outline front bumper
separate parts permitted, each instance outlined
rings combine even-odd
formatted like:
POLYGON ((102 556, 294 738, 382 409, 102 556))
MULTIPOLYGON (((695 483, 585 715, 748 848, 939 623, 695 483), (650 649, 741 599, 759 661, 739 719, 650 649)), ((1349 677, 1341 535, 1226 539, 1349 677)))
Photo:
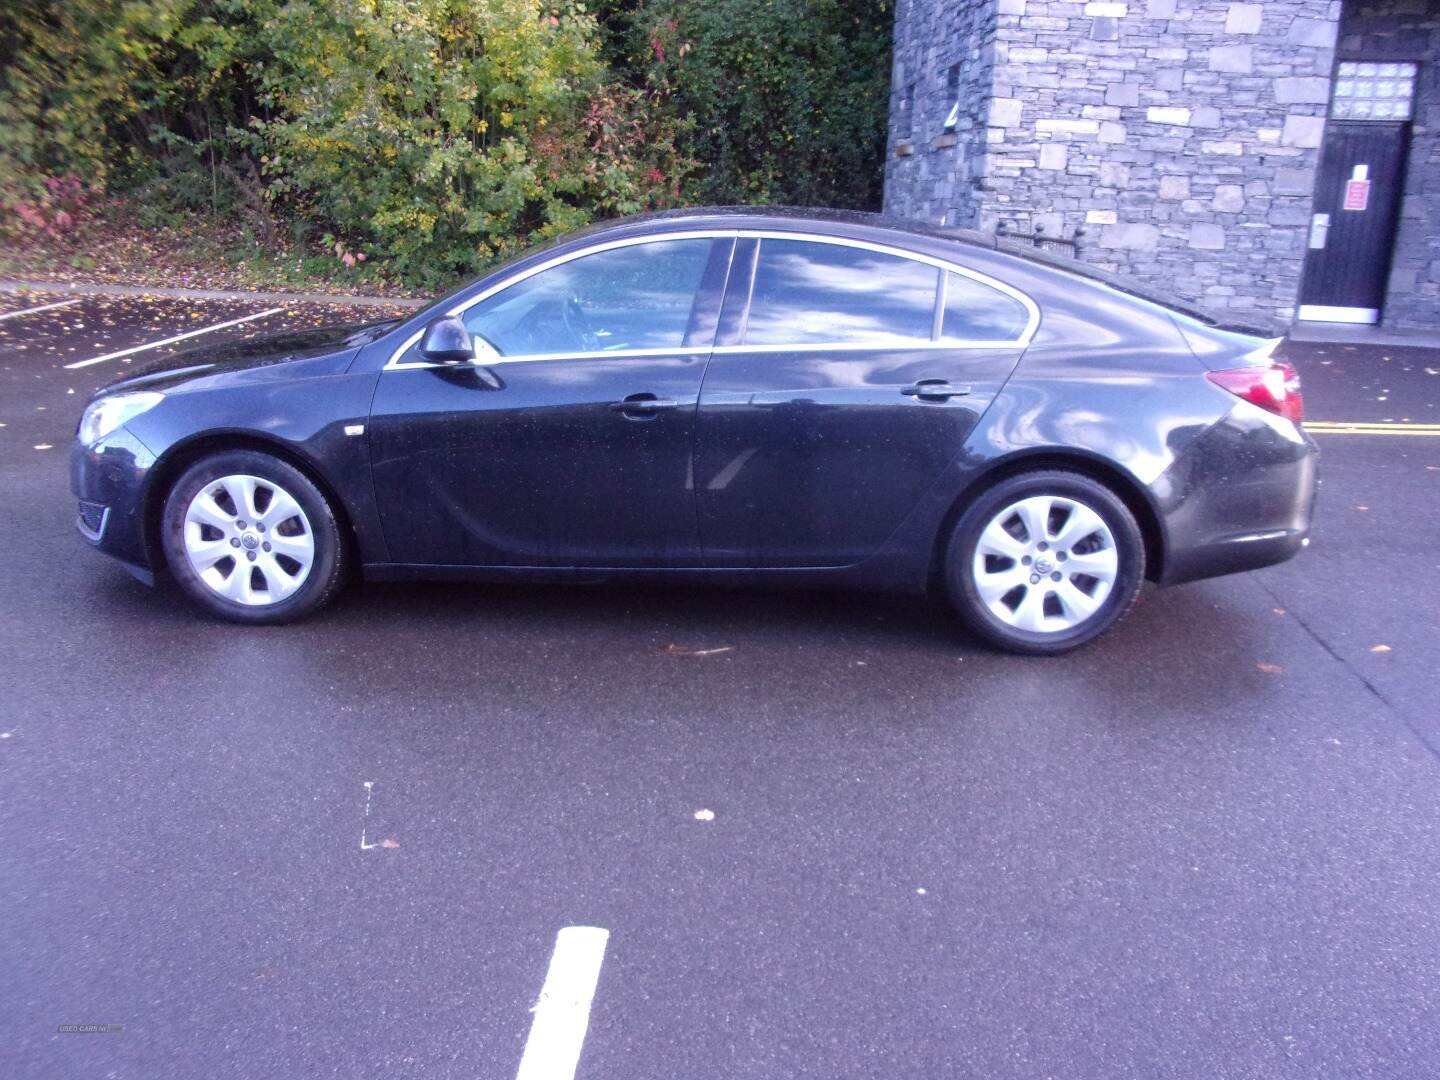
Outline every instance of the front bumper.
POLYGON ((119 560, 142 581, 153 583, 156 567, 151 556, 144 520, 146 479, 155 462, 154 454, 125 428, 121 427, 90 447, 82 446, 77 440, 72 444, 70 456, 70 488, 80 505, 76 521, 77 532, 93 547, 119 560))
POLYGON ((1318 448, 1299 426, 1245 403, 1239 406, 1190 445, 1165 474, 1157 488, 1168 533, 1167 553, 1161 581, 1171 584, 1265 567, 1291 558, 1308 544, 1318 483, 1318 448))

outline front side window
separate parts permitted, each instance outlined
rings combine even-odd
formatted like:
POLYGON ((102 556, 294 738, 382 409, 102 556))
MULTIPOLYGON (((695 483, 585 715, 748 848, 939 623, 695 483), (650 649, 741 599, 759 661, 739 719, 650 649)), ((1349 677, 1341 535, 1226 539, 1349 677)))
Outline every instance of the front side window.
POLYGON ((708 238, 651 241, 584 255, 526 278, 473 305, 461 315, 467 328, 505 357, 544 354, 579 354, 682 347, 696 297, 715 240, 708 238))
POLYGON ((768 239, 761 240, 744 343, 787 345, 878 342, 902 339, 931 341, 940 270, 910 259, 855 247, 807 241, 768 239))

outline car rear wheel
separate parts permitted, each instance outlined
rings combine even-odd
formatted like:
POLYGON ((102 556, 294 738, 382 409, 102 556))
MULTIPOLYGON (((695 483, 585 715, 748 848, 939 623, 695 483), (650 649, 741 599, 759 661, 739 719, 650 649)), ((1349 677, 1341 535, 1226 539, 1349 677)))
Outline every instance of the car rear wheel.
POLYGON ((299 470, 272 455, 253 451, 232 451, 206 457, 189 468, 172 487, 163 509, 162 540, 170 572, 190 599, 209 612, 232 621, 254 624, 286 622, 307 615, 331 599, 344 577, 345 551, 335 512, 319 489, 299 470))
POLYGON ((1058 654, 1093 640, 1126 614, 1136 601, 1145 573, 1145 543, 1132 513, 1113 492, 1088 476, 1062 471, 1038 471, 1009 477, 981 494, 961 516, 952 533, 946 564, 949 596, 962 620, 977 634, 1005 650, 1031 654, 1058 654))

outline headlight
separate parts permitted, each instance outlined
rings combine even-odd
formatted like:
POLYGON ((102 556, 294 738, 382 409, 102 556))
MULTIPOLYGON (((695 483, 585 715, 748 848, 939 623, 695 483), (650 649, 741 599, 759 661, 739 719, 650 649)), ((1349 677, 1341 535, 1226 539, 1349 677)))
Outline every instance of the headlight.
POLYGON ((82 444, 89 447, 135 417, 151 409, 163 399, 164 395, 158 392, 141 391, 111 395, 100 398, 88 405, 81 418, 76 436, 82 444))

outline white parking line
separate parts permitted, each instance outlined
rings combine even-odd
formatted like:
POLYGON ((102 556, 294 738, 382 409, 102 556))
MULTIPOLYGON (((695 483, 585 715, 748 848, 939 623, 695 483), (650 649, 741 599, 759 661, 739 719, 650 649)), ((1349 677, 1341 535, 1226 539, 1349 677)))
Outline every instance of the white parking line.
POLYGON ((0 320, 12 318, 64 307, 79 303, 80 298, 47 304, 6 313, 0 315, 0 320))
POLYGON ((65 369, 76 369, 127 356, 143 351, 159 347, 282 312, 284 308, 276 307, 254 314, 205 327, 167 338, 66 365, 65 369))
POLYGON ((534 1018, 516 1080, 573 1080, 588 1026, 589 1015, 609 934, 609 930, 593 927, 571 926, 559 930, 546 978, 533 1012, 534 1018))

